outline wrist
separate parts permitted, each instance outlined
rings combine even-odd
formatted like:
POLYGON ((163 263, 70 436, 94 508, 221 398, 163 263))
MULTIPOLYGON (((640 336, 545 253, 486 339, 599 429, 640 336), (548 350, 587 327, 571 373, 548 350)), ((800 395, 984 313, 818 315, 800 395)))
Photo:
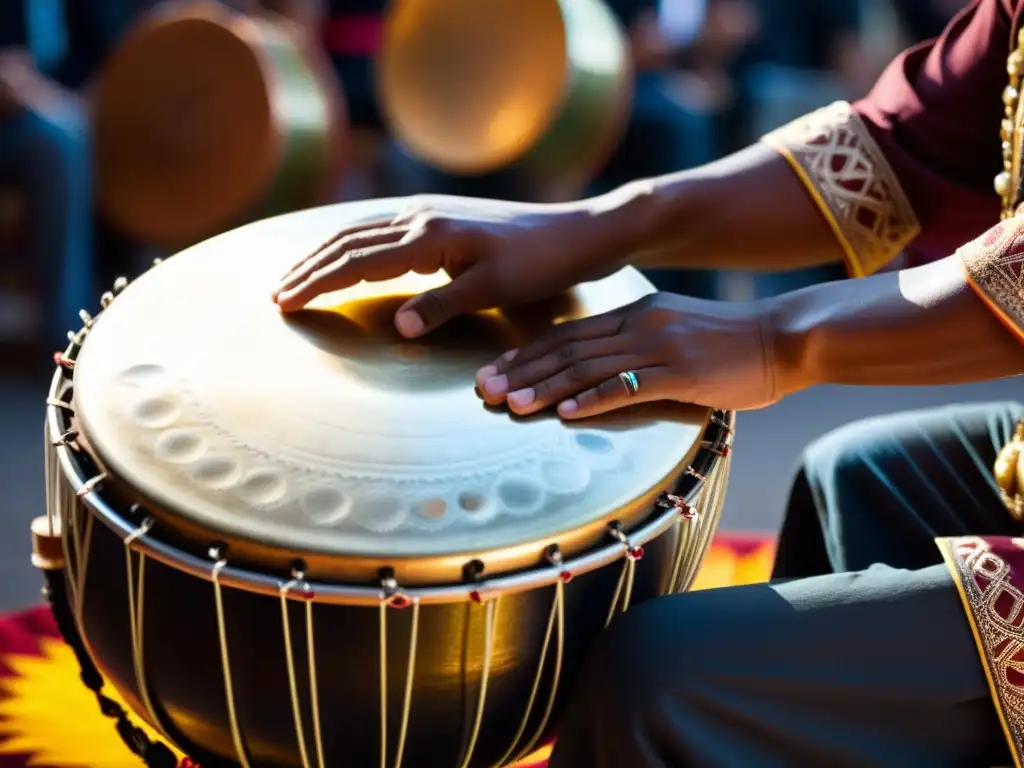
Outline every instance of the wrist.
POLYGON ((800 302, 793 301, 793 294, 785 295, 756 301, 760 330, 767 364, 771 370, 777 395, 782 398, 817 383, 811 358, 811 327, 800 308, 800 302))
POLYGON ((639 180, 622 186, 610 192, 583 202, 584 209, 596 229, 615 252, 615 258, 627 263, 632 256, 651 247, 656 238, 656 210, 658 203, 653 182, 645 180, 639 180))

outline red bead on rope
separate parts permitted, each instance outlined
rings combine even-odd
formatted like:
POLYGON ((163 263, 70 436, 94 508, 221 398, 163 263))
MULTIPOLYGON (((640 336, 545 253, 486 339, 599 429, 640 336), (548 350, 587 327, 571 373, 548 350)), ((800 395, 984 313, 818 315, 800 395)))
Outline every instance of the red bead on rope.
POLYGON ((564 584, 567 584, 571 582, 573 578, 573 574, 567 570, 563 570, 559 572, 559 577, 564 584))
POLYGON ((641 545, 637 547, 631 547, 627 549, 627 555, 631 560, 636 561, 641 560, 644 554, 644 549, 641 545))
POLYGON ((400 592, 389 597, 387 602, 390 607, 397 609, 403 609, 408 608, 411 604, 411 600, 400 592))
POLYGON ((469 596, 472 602, 479 604, 483 602, 482 597, 479 591, 474 590, 469 593, 469 596))
POLYGON ((177 768, 202 768, 200 764, 188 757, 184 757, 178 764, 177 768))

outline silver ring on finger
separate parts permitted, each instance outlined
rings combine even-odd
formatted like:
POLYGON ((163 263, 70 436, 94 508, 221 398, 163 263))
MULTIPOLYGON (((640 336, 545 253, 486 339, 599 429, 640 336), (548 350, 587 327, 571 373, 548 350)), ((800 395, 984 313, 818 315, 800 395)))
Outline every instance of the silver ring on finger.
POLYGON ((635 372, 631 371, 625 371, 618 374, 619 379, 625 388, 628 396, 632 397, 638 394, 640 388, 638 378, 635 372))

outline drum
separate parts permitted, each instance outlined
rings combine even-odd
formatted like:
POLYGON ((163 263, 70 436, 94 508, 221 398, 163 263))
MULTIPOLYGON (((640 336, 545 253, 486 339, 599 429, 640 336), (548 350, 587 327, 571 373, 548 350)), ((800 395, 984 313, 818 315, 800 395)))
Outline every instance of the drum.
POLYGON ((631 105, 633 74, 627 39, 604 0, 446 0, 442 3, 413 0, 393 0, 389 5, 377 67, 377 88, 383 114, 392 134, 415 156, 439 170, 466 176, 501 171, 520 188, 534 190, 542 200, 567 199, 580 195, 614 151, 625 130, 631 105))
POLYGON ((340 173, 346 118, 341 87, 325 57, 300 37, 301 32, 282 20, 239 14, 218 3, 197 1, 161 5, 128 32, 102 68, 93 91, 98 199, 103 214, 122 232, 147 244, 179 248, 256 218, 307 207, 328 196, 340 173))
POLYGON ((401 210, 404 200, 381 200, 316 209, 250 224, 183 251, 131 282, 119 281, 60 354, 47 405, 48 519, 34 522, 37 564, 67 578, 51 583, 68 638, 82 637, 92 663, 140 716, 203 766, 498 766, 530 751, 551 735, 565 693, 589 644, 615 616, 646 599, 688 588, 711 540, 724 498, 733 414, 669 403, 640 407, 570 425, 549 414, 522 419, 483 404, 474 391, 473 371, 559 320, 610 310, 654 290, 631 268, 519 313, 488 312, 457 320, 421 341, 403 341, 393 329, 393 313, 403 298, 446 279, 418 274, 325 296, 296 316, 279 314, 268 293, 290 263, 344 226, 401 210))

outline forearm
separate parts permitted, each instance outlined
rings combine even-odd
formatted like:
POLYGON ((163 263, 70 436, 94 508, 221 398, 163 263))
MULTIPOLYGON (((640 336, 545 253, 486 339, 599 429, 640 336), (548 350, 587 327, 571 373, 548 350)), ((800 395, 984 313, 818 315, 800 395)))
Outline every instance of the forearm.
POLYGON ((844 254, 828 222, 784 157, 773 148, 760 142, 740 152, 697 169, 635 182, 592 202, 600 214, 631 230, 630 241, 636 244, 633 262, 639 266, 703 267, 720 269, 785 270, 840 261, 844 254))
POLYGON ((992 192, 992 178, 1004 168, 999 144, 991 135, 1004 110, 1000 95, 1007 83, 1006 56, 1015 33, 1006 0, 973 0, 936 41, 911 49, 894 60, 867 97, 852 105, 836 104, 809 114, 767 137, 771 147, 760 145, 712 166, 631 186, 617 194, 634 214, 637 241, 644 251, 644 262, 663 265, 784 269, 844 259, 852 276, 862 277, 879 271, 914 241, 928 252, 947 253, 984 231, 999 214, 999 200, 992 192))
POLYGON ((994 379, 1024 373, 1024 346, 969 285, 959 258, 954 256, 923 267, 873 276, 862 280, 823 284, 763 302, 773 333, 772 347, 781 387, 787 393, 822 383, 853 385, 941 385, 994 379))

